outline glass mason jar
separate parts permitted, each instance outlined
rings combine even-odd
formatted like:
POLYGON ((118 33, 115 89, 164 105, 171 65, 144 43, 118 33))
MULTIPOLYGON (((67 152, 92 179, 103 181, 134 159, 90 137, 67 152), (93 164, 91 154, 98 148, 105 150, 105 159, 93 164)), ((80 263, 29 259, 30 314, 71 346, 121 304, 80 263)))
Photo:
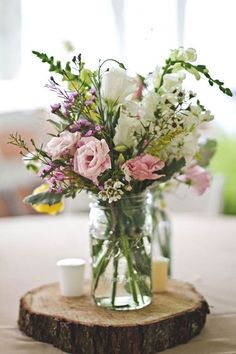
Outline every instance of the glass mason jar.
POLYGON ((145 194, 134 194, 129 196, 125 196, 120 200, 108 205, 98 199, 93 201, 90 205, 90 236, 93 280, 92 278, 92 293, 95 303, 100 306, 116 310, 129 310, 142 308, 150 304, 152 295, 151 286, 151 255, 152 221, 146 192, 145 194))
POLYGON ((160 256, 165 257, 169 259, 168 275, 171 276, 171 265, 172 267, 171 258, 171 224, 166 207, 166 204, 164 200, 163 191, 158 188, 152 187, 149 191, 149 200, 151 212, 153 229, 153 237, 152 246, 153 258, 160 256))

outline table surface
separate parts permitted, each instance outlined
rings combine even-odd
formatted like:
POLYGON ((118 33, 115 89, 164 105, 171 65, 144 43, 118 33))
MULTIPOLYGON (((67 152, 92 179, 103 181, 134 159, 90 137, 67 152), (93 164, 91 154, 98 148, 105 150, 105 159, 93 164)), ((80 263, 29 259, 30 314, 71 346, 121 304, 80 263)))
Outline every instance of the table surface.
MULTIPOLYGON (((17 323, 19 300, 24 293, 33 288, 57 280, 56 261, 62 258, 79 257, 89 260, 88 219, 87 214, 71 215, 55 216, 57 217, 35 216, 0 219, 0 354, 55 354, 63 352, 47 344, 37 342, 22 334, 17 328, 17 323)), ((165 351, 166 354, 236 354, 236 218, 223 216, 217 217, 202 216, 190 214, 174 214, 172 218, 173 240, 173 277, 179 279, 190 282, 206 297, 211 309, 211 313, 208 317, 206 325, 200 335, 196 337, 188 343, 165 351)), ((90 267, 87 261, 86 276, 89 277, 90 267)))

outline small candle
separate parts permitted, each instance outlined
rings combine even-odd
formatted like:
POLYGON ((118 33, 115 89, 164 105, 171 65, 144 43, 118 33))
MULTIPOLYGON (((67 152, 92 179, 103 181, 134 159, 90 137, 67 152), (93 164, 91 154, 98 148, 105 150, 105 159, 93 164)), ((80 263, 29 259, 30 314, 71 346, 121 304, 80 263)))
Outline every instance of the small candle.
POLYGON ((153 292, 163 292, 166 290, 168 277, 168 271, 169 259, 164 257, 158 257, 152 261, 152 288, 153 292))
POLYGON ((57 264, 59 271, 59 276, 60 292, 62 296, 71 297, 75 297, 83 295, 84 277, 85 262, 83 259, 75 258, 69 258, 67 259, 63 259, 58 261, 57 264))

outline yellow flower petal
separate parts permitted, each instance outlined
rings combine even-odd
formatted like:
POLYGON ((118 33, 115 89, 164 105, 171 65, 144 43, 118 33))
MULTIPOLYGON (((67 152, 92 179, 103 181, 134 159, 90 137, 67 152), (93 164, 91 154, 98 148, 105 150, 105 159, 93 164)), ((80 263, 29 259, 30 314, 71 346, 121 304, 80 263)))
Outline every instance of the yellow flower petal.
POLYGON ((64 209, 64 203, 62 202, 58 202, 60 203, 52 204, 54 205, 42 204, 32 205, 32 206, 37 212, 41 213, 45 213, 50 215, 54 215, 60 212, 64 209))
POLYGON ((33 190, 33 195, 41 193, 48 191, 49 187, 48 184, 45 183, 41 185, 40 186, 33 190))
MULTIPOLYGON (((64 210, 64 204, 62 201, 52 205, 44 204, 35 204, 31 206, 38 212, 41 213, 45 213, 50 215, 54 215, 64 210)), ((33 195, 45 192, 47 192, 49 188, 48 184, 43 184, 33 190, 33 195)))

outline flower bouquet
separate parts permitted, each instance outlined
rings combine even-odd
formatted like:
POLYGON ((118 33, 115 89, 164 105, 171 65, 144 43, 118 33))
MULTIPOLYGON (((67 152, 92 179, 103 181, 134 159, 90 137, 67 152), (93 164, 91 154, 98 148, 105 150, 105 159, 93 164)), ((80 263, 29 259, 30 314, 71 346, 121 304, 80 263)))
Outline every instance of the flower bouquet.
POLYGON ((204 168, 210 160, 202 158, 209 142, 201 143, 201 127, 214 118, 196 97, 195 93, 184 88, 183 84, 187 73, 194 75, 197 80, 204 76, 211 86, 217 85, 222 92, 230 96, 231 92, 221 80, 213 79, 204 65, 193 64, 196 60, 196 50, 180 48, 172 51, 162 68, 157 67, 153 72, 145 77, 138 75, 130 77, 124 65, 116 60, 110 59, 100 62, 97 70, 93 71, 86 68, 80 54, 64 65, 45 54, 37 52, 32 52, 44 62, 49 64, 51 72, 55 72, 61 78, 60 82, 51 76, 47 87, 58 95, 58 101, 50 107, 54 117, 49 120, 55 130, 46 146, 37 146, 33 140, 31 149, 18 133, 11 135, 10 142, 20 148, 27 168, 36 171, 44 183, 24 200, 40 212, 55 213, 63 208, 62 199, 76 196, 82 190, 88 191, 92 197, 90 220, 91 250, 93 275, 92 292, 95 301, 98 305, 115 309, 134 309, 143 307, 151 303, 151 255, 152 221, 147 198, 147 191, 151 186, 157 188, 170 181, 192 185, 201 193, 208 187, 210 180, 209 174, 204 168), (67 85, 63 89, 63 81, 67 85))

